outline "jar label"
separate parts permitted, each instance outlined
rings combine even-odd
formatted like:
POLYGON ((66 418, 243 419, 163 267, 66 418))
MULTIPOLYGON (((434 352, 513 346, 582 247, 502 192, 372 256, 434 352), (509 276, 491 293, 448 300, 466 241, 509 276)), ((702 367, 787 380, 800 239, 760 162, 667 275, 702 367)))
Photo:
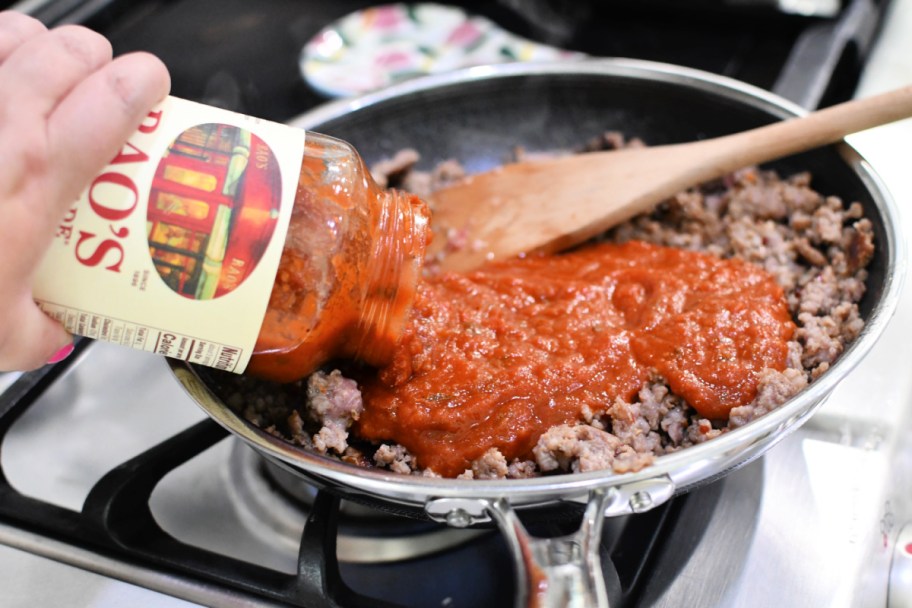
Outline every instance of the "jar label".
POLYGON ((247 367, 263 320, 285 240, 304 151, 304 130, 170 97, 150 113, 135 134, 67 212, 40 267, 34 287, 35 299, 44 311, 61 322, 69 332, 239 373, 247 367))

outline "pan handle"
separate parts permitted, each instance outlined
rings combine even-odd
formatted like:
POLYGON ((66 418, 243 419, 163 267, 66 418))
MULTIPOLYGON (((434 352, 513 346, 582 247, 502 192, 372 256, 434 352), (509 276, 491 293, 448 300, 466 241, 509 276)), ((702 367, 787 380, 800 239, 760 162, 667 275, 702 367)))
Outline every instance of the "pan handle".
MULTIPOLYGON (((599 552, 604 518, 644 512, 664 503, 674 495, 677 486, 667 474, 615 486, 603 486, 589 490, 581 526, 575 533, 560 537, 544 538, 532 536, 521 522, 508 497, 443 497, 429 500, 424 509, 433 520, 456 527, 464 527, 493 520, 507 541, 514 564, 516 583, 515 608, 606 608, 610 605, 599 552)), ((575 497, 563 497, 564 501, 583 502, 575 497)))
POLYGON ((505 536, 513 558, 517 592, 514 606, 518 608, 568 607, 573 608, 608 608, 608 599, 599 550, 606 506, 619 490, 615 488, 591 490, 580 529, 569 535, 551 538, 538 538, 530 535, 507 500, 502 498, 488 502, 487 511, 505 536))

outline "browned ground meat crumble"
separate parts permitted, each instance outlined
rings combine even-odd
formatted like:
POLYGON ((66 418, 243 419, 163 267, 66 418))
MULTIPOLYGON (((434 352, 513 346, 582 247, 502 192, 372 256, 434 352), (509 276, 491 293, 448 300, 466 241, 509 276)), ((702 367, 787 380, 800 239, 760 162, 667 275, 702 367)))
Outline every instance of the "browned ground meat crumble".
MULTIPOLYGON (((509 462, 493 447, 459 477, 471 479, 524 478, 555 472, 580 472, 609 469, 619 473, 635 471, 651 464, 655 457, 706 441, 776 409, 827 369, 864 327, 857 304, 865 292, 866 266, 873 256, 873 232, 859 202, 846 205, 837 197, 821 195, 810 188, 811 175, 802 173, 783 179, 773 172, 747 168, 716 182, 678 194, 651 213, 642 215, 612 230, 603 238, 616 241, 639 240, 748 260, 768 270, 783 287, 797 328, 784 372, 768 369, 761 373, 758 395, 752 403, 732 409, 728 420, 712 421, 702 418, 670 390, 661 377, 653 377, 630 404, 620 399, 598 411, 588 410, 579 424, 555 426, 540 436, 531 460, 509 462)), ((289 385, 273 385, 233 375, 229 404, 254 425, 307 449, 357 465, 387 469, 396 473, 434 476, 401 445, 372 445, 350 436, 349 429, 364 409, 357 384, 335 369, 315 373, 305 381, 289 385)), ((373 167, 375 177, 382 185, 402 188, 423 196, 466 175, 455 161, 442 163, 430 173, 413 170, 419 154, 409 149, 373 167)), ((638 140, 625 141, 619 133, 609 132, 587 143, 583 151, 642 145, 638 140)), ((446 233, 450 248, 464 246, 457 232, 446 233)), ((513 161, 531 157, 522 150, 516 149, 513 161)))

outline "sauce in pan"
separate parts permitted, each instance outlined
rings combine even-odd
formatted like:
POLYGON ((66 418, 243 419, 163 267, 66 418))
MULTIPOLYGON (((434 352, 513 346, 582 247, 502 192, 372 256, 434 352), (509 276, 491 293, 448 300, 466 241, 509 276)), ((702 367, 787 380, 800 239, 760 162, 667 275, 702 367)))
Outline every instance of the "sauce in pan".
POLYGON ((416 456, 421 466, 444 476, 457 476, 490 448, 497 447, 508 460, 528 457, 539 436, 551 426, 582 420, 587 411, 597 414, 618 398, 629 401, 655 370, 703 416, 712 419, 726 419, 731 408, 751 402, 757 393, 757 373, 765 368, 785 369, 788 343, 795 329, 781 287, 763 269, 738 260, 724 260, 708 254, 635 242, 620 244, 599 244, 554 257, 518 259, 492 264, 466 275, 449 273, 420 282, 410 320, 391 362, 361 381, 365 407, 356 431, 365 440, 398 442, 416 456))

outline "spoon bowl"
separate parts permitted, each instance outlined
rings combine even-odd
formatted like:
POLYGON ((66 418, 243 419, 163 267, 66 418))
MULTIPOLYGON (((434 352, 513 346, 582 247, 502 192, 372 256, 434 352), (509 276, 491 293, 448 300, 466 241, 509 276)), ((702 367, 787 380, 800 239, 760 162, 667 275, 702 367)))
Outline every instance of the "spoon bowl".
MULTIPOLYGON (((467 271, 487 261, 533 252, 552 253, 580 243, 633 216, 646 211, 676 193, 744 167, 769 161, 836 142, 852 133, 912 116, 912 85, 878 95, 844 103, 798 117, 725 136, 686 143, 600 152, 515 163, 470 177, 450 187, 436 191, 432 196, 433 220, 438 228, 457 232, 465 246, 447 251, 440 265, 447 270, 467 271)), ((438 251, 447 243, 436 243, 438 251)))

